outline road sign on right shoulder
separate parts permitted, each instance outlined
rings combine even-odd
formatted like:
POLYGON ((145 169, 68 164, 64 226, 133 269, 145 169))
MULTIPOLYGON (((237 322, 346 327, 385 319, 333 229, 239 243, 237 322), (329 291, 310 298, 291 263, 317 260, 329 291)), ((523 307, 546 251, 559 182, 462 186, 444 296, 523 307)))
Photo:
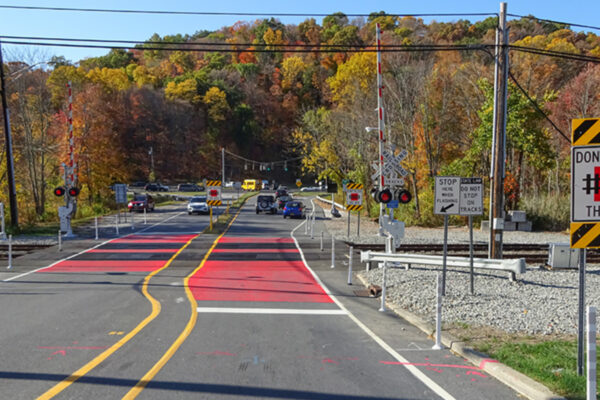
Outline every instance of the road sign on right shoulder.
POLYGON ((473 178, 460 178, 460 203, 459 210, 460 215, 483 215, 483 178, 475 177, 473 178))
POLYGON ((459 214, 460 192, 460 177, 450 176, 435 176, 435 189, 434 210, 434 214, 443 215, 455 215, 459 214))

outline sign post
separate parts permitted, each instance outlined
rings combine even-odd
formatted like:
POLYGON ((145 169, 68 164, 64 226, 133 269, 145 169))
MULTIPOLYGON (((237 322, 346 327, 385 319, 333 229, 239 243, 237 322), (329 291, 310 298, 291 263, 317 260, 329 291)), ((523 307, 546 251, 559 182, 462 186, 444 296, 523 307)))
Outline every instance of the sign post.
POLYGON ((571 176, 571 222, 570 226, 571 248, 580 248, 579 261, 578 329, 578 345, 577 372, 579 376, 583 376, 584 370, 583 366, 584 360, 584 320, 585 290, 586 248, 600 248, 600 119, 594 118, 572 120, 571 176))
POLYGON ((347 182, 345 185, 346 197, 346 209, 348 212, 347 236, 350 237, 351 212, 356 210, 359 214, 363 207, 363 184, 347 182))
POLYGON ((445 296, 446 269, 447 249, 448 219, 448 215, 455 215, 459 213, 460 193, 460 178, 453 176, 435 176, 434 214, 444 215, 444 232, 443 253, 442 276, 442 296, 445 296))
POLYGON ((209 207, 209 228, 212 232, 213 226, 213 206, 218 206, 222 205, 221 192, 221 180, 206 180, 207 194, 207 204, 209 207))
POLYGON ((482 178, 461 178, 460 183, 460 191, 459 214, 468 216, 469 232, 469 243, 470 265, 470 294, 474 295, 474 274, 473 259, 474 255, 473 244, 473 215, 483 215, 483 182, 482 178))

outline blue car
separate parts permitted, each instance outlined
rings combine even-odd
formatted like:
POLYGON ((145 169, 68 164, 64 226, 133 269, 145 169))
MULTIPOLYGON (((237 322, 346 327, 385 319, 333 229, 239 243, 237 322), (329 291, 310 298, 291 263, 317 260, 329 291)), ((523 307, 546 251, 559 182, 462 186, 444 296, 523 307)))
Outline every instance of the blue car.
POLYGON ((283 209, 283 218, 291 217, 305 218, 305 207, 303 203, 299 201, 288 201, 285 205, 283 209))

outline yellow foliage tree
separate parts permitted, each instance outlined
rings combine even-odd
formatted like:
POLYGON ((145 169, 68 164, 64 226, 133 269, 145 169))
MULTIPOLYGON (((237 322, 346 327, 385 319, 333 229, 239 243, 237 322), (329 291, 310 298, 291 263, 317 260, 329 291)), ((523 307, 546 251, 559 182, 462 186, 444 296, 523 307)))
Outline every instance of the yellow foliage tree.
POLYGON ((86 77, 93 83, 100 84, 108 91, 120 91, 128 89, 131 85, 131 83, 124 68, 113 69, 111 68, 94 68, 87 73, 86 77))
POLYGON ((285 58, 282 64, 282 73, 283 77, 281 85, 283 89, 289 89, 293 87, 299 75, 303 73, 307 67, 307 66, 302 59, 303 58, 296 56, 285 58))
POLYGON ((203 103, 206 105, 207 109, 208 116, 212 121, 217 122, 224 121, 228 112, 230 111, 230 108, 226 98, 226 93, 217 87, 210 87, 205 94, 202 99, 203 103))
POLYGON ((165 97, 170 100, 177 100, 175 99, 185 100, 193 104, 198 104, 201 100, 201 96, 197 92, 197 85, 195 79, 190 78, 178 83, 172 81, 168 83, 165 89, 165 97))
POLYGON ((372 93, 376 78, 376 55, 373 53, 357 53, 351 57, 348 61, 340 65, 335 75, 327 79, 333 95, 333 100, 341 106, 352 104, 357 97, 363 97, 372 93))

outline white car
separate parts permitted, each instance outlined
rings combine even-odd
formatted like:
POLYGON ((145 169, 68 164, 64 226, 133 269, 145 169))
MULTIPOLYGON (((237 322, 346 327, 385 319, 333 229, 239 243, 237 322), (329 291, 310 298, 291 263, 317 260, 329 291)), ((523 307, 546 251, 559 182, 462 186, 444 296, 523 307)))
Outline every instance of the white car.
POLYGON ((207 200, 206 196, 196 196, 191 198, 187 206, 188 214, 191 215, 194 213, 201 214, 209 214, 209 209, 207 204, 207 200))

